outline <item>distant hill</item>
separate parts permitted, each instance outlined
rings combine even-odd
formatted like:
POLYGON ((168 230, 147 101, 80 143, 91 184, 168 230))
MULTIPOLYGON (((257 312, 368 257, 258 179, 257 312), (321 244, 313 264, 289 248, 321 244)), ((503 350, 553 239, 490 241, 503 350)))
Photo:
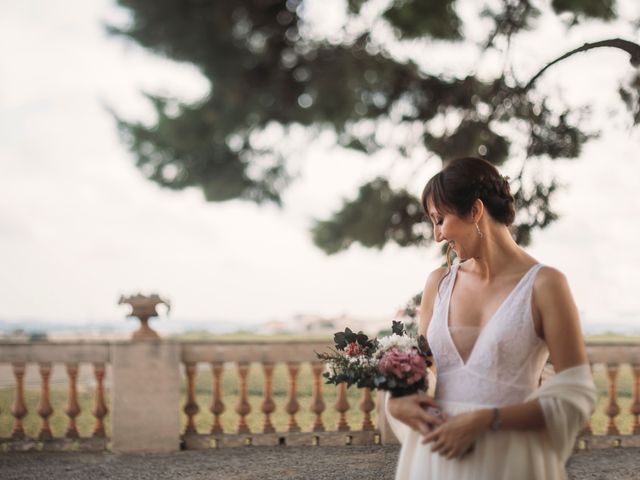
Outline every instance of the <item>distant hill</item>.
POLYGON ((583 323, 582 326, 584 335, 590 335, 605 334, 609 333, 629 335, 640 335, 640 324, 629 322, 593 322, 591 323, 583 323))
MULTIPOLYGON (((124 332, 129 332, 138 328, 138 322, 132 319, 122 319, 87 321, 86 323, 39 319, 26 319, 14 320, 0 319, 0 333, 8 334, 17 330, 21 330, 28 334, 47 332, 101 332, 105 333, 124 332)), ((152 327, 162 333, 186 333, 196 331, 202 331, 214 333, 259 332, 265 333, 265 326, 272 322, 257 322, 218 320, 182 320, 171 317, 162 317, 151 321, 152 327)), ((583 322, 582 327, 585 335, 611 334, 640 335, 640 322, 627 321, 623 322, 613 322, 600 321, 596 322, 583 322)), ((354 320, 353 326, 347 321, 348 325, 356 329, 361 328, 360 321, 354 320)), ((289 321, 285 322, 289 327, 289 321)))
MULTIPOLYGON (((19 329, 27 333, 44 332, 102 332, 107 333, 132 331, 138 328, 139 324, 135 319, 123 319, 80 322, 68 322, 52 320, 0 320, 0 333, 10 333, 19 329)), ((218 333, 232 333, 238 331, 254 330, 259 324, 238 321, 202 320, 189 320, 185 321, 173 318, 162 317, 150 320, 153 328, 166 333, 179 333, 197 330, 205 330, 218 333)))

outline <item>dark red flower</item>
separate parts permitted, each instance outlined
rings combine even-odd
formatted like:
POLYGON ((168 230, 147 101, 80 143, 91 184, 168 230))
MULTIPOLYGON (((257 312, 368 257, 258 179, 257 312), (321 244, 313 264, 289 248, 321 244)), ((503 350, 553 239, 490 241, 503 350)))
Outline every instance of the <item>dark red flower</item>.
POLYGON ((347 356, 351 356, 352 357, 362 355, 363 353, 359 345, 356 341, 351 341, 347 346, 345 350, 347 356))

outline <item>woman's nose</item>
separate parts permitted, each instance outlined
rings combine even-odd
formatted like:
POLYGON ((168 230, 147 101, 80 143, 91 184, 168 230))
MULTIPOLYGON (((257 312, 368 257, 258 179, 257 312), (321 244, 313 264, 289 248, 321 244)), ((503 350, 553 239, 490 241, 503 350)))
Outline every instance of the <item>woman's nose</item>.
POLYGON ((443 236, 439 227, 436 227, 434 233, 435 231, 435 238, 436 242, 439 242, 443 240, 443 236))

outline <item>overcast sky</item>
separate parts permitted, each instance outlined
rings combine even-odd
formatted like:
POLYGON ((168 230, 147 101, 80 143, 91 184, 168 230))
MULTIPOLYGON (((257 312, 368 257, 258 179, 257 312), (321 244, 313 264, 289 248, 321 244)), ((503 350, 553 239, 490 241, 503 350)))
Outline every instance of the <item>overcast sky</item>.
MULTIPOLYGON (((194 68, 157 58, 136 46, 105 35, 103 22, 123 22, 127 17, 108 0, 59 2, 4 0, 0 17, 0 298, 0 319, 18 321, 25 318, 88 323, 121 318, 127 310, 117 304, 120 293, 155 292, 172 299, 172 318, 206 322, 217 320, 256 322, 300 313, 347 314, 359 317, 389 317, 414 294, 421 290, 428 273, 440 264, 439 248, 366 250, 358 247, 329 258, 312 245, 307 229, 313 217, 324 217, 339 205, 341 197, 353 195, 358 184, 376 174, 362 155, 346 154, 322 141, 304 155, 301 180, 285 195, 285 210, 237 202, 207 204, 197 189, 171 193, 145 180, 134 166, 134 160, 119 139, 106 104, 128 118, 150 119, 151 111, 140 91, 170 94, 185 99, 198 99, 209 87, 194 68)), ((632 73, 627 56, 617 51, 594 51, 554 67, 541 80, 539 88, 575 106, 590 104, 594 113, 589 125, 602 130, 602 137, 589 143, 580 160, 548 163, 542 175, 557 174, 566 186, 554 203, 563 217, 543 232, 537 233, 529 250, 541 262, 559 268, 567 274, 584 321, 634 322, 640 313, 638 282, 640 223, 640 177, 639 130, 634 131, 616 93, 619 82, 632 73)), ((640 40, 624 23, 584 27, 570 34, 551 17, 543 16, 544 35, 520 37, 515 44, 514 70, 519 79, 529 78, 544 62, 585 41, 616 37, 640 40)), ((420 62, 432 72, 458 73, 476 65, 475 50, 461 51, 453 69, 445 46, 434 46, 420 62)), ((437 166, 434 162, 405 186, 416 195, 437 166)), ((640 6, 633 0, 619 1, 621 12, 629 18, 640 18, 640 6)), ((489 58, 477 68, 490 72, 498 63, 489 58)), ((328 18, 321 28, 332 28, 337 19, 328 18)))

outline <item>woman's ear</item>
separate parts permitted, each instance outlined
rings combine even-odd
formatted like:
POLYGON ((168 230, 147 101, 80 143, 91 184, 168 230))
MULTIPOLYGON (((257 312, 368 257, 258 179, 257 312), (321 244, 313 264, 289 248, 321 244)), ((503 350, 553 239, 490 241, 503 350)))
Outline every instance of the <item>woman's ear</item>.
POLYGON ((472 219, 474 223, 478 223, 482 217, 484 213, 484 205, 481 199, 477 198, 479 199, 476 199, 472 207, 471 212, 472 219))

